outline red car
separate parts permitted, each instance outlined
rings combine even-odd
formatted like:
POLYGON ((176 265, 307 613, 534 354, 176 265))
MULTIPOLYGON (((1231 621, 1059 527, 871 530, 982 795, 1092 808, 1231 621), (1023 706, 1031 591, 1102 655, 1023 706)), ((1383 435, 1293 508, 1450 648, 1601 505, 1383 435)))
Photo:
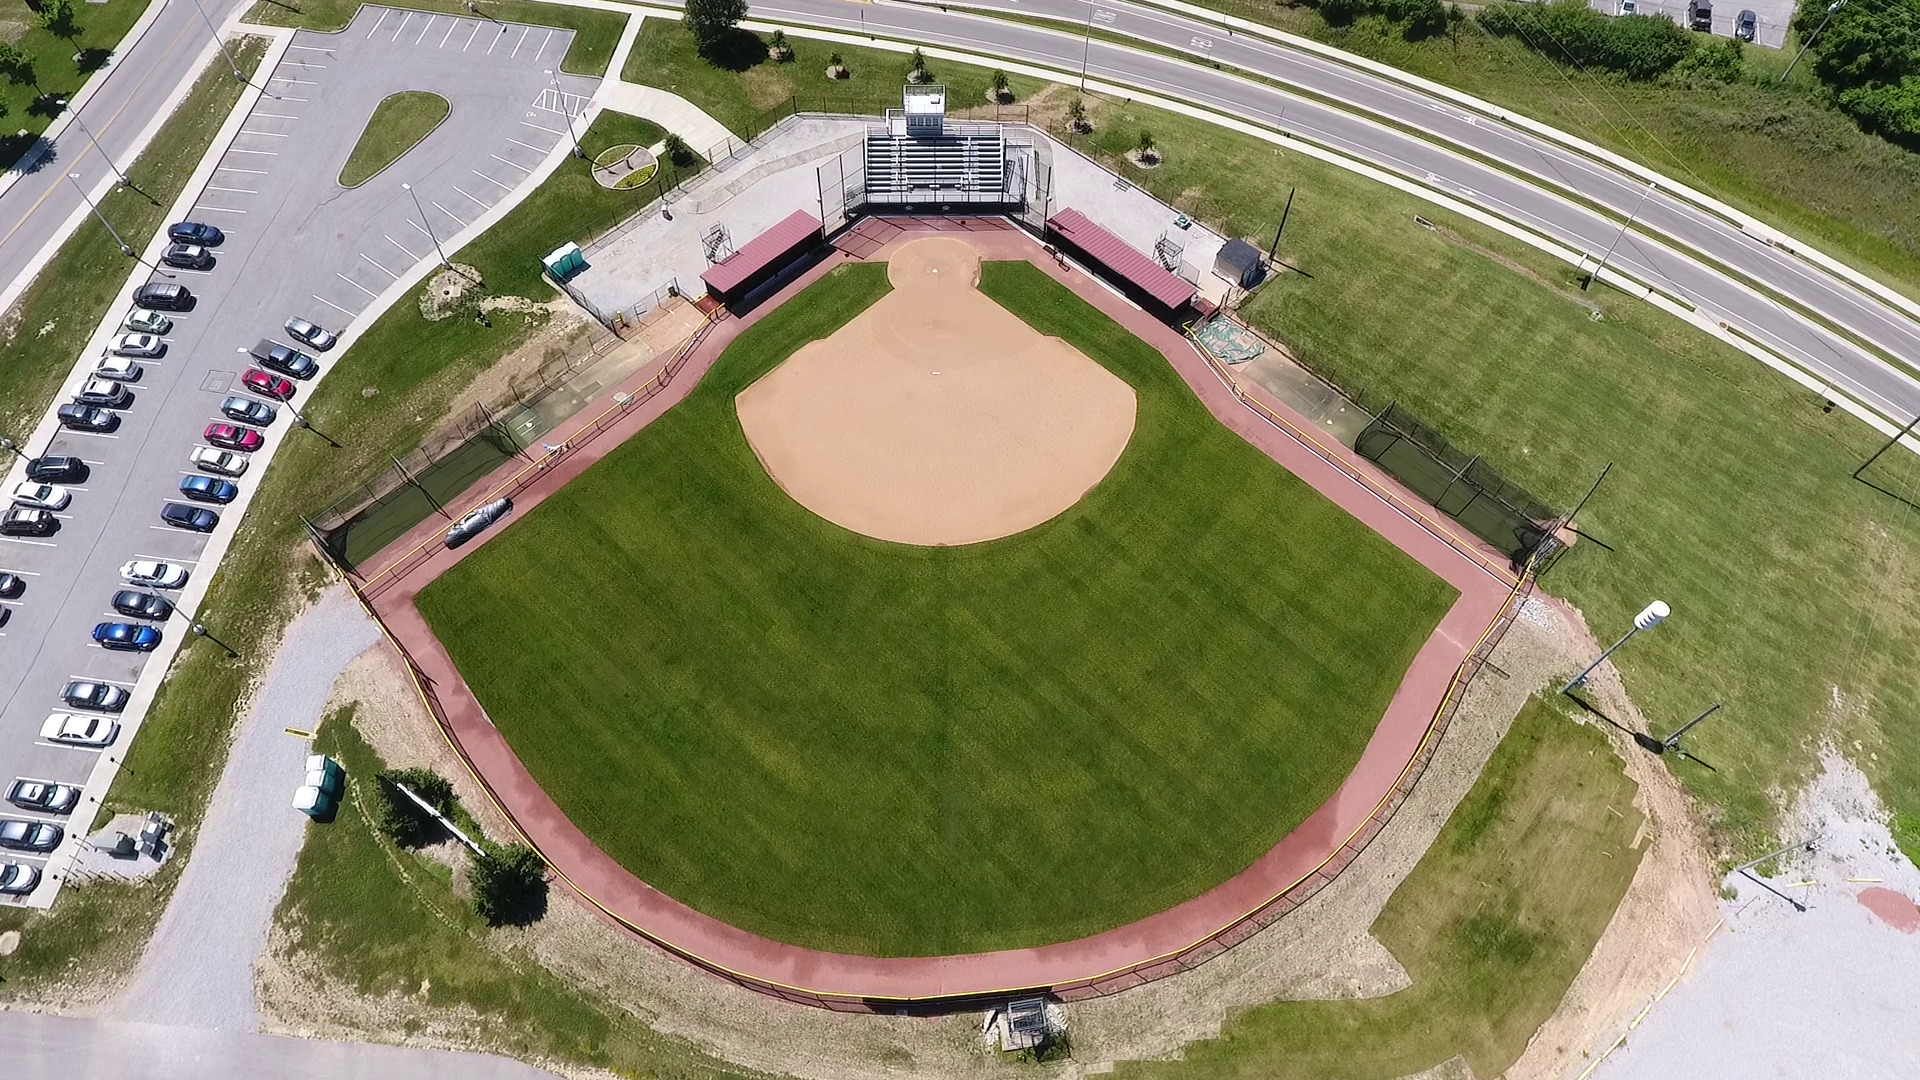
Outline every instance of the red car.
POLYGON ((290 399, 295 391, 295 386, 289 379, 266 372, 256 368, 249 368, 242 377, 243 385, 249 390, 260 395, 283 401, 290 399))
POLYGON ((247 452, 257 450, 264 442, 262 434, 254 429, 232 424, 214 423, 205 428, 204 437, 206 441, 216 447, 247 452))

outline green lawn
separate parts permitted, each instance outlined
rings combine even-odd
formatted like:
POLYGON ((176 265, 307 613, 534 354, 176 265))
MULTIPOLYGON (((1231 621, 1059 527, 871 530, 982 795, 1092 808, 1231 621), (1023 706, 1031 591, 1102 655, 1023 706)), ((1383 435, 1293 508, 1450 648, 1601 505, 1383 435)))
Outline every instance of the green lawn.
POLYGON ((1912 296, 1920 298, 1920 156, 1862 132, 1848 117, 1823 105, 1805 65, 1785 87, 1773 81, 1793 53, 1750 46, 1745 51, 1752 78, 1733 84, 1638 81, 1558 67, 1517 39, 1494 38, 1469 22, 1455 39, 1407 43, 1397 29, 1377 18, 1362 19, 1346 30, 1329 27, 1315 10, 1258 0, 1200 0, 1201 5, 1314 38, 1467 92, 1616 151, 1772 223, 1912 296))
POLYGON ((327 716, 315 742, 315 752, 332 754, 348 772, 349 793, 334 822, 311 826, 276 916, 295 949, 363 996, 384 996, 426 1008, 458 1010, 470 1019, 463 1025, 475 1044, 522 1059, 556 1060, 631 1076, 676 1078, 753 1076, 749 1071, 729 1069, 684 1041, 659 1035, 626 1011, 592 999, 542 967, 524 948, 491 941, 484 923, 448 885, 448 868, 424 855, 397 849, 376 831, 369 816, 380 798, 373 778, 384 765, 352 726, 355 707, 349 706, 327 716))
MULTIPOLYGON (((625 13, 535 2, 531 0, 484 0, 478 5, 482 15, 498 21, 570 29, 576 34, 559 68, 569 74, 599 77, 605 75, 626 20, 625 13)), ((343 29, 363 5, 364 0, 301 0, 297 3, 261 0, 246 15, 247 21, 263 25, 292 27, 332 33, 343 29)), ((384 6, 471 17, 465 0, 405 0, 384 6)))
POLYGON ((384 98, 372 114, 340 174, 339 181, 343 187, 355 187, 376 175, 401 157, 426 137, 450 115, 451 107, 445 98, 429 91, 403 91, 384 98))
POLYGON ((1478 1077, 1499 1077, 1516 1061, 1537 1029, 1558 1005, 1630 883, 1642 852, 1632 847, 1642 816, 1632 805, 1636 787, 1598 729, 1573 724, 1559 701, 1542 697, 1529 703, 1431 847, 1373 924, 1372 933, 1405 967, 1412 986, 1385 997, 1364 1000, 1272 1003, 1235 1013, 1218 1038, 1187 1045, 1180 1061, 1120 1065, 1120 1076, 1291 1080, 1391 1080, 1433 1068, 1460 1054, 1478 1077))
MULTIPOLYGON (((35 141, 60 110, 52 102, 70 98, 110 59, 133 24, 140 18, 151 0, 108 0, 104 3, 77 2, 74 8, 75 33, 70 37, 59 36, 39 23, 35 8, 23 0, 0 0, 0 39, 17 47, 30 61, 32 75, 0 80, 0 122, 7 134, 0 136, 0 169, 10 168, 35 141)), ((88 172, 106 169, 95 154, 87 161, 88 172)), ((90 124, 107 122, 89 113, 90 124)))
POLYGON ((842 268, 741 335, 686 401, 424 590, 418 602, 514 750, 579 827, 652 886, 745 929, 807 946, 880 955, 918 955, 1034 945, 1094 933, 1182 902, 1240 870, 1320 805, 1351 770, 1411 659, 1456 595, 1453 590, 1214 421, 1158 353, 1025 262, 987 265, 982 289, 1043 333, 1064 337, 1135 387, 1137 430, 1112 473, 1071 511, 1026 533, 984 544, 942 549, 888 544, 847 533, 792 502, 767 477, 738 428, 733 397, 805 343, 828 334, 888 290, 883 263, 842 268))
MULTIPOLYGON (((763 60, 740 73, 715 66, 698 57, 691 37, 678 20, 646 19, 621 74, 625 80, 665 88, 693 101, 740 137, 751 138, 790 112, 795 103, 802 110, 879 115, 886 107, 898 108, 910 61, 908 54, 793 37, 788 40, 795 58, 786 64, 763 60), (829 80, 824 73, 831 53, 838 52, 851 75, 845 80, 829 80)), ((955 112, 987 104, 991 70, 936 60, 929 62, 929 71, 948 88, 949 109, 955 112)), ((1009 82, 1017 100, 1027 98, 1045 83, 1018 75, 1009 82)))
MULTIPOLYGON (((1676 616, 1618 656, 1634 698, 1664 732, 1716 700, 1727 708, 1689 740, 1719 771, 1674 764, 1732 851, 1767 851, 1779 793, 1794 790, 1811 772, 1823 737, 1845 745, 1893 808, 1920 823, 1920 732, 1904 720, 1920 686, 1911 658, 1920 643, 1920 513, 1848 477, 1881 438, 1744 355, 1609 289, 1579 293, 1569 268, 1433 207, 1260 142, 1164 112, 1112 102, 1096 106, 1090 148, 1132 180, 1231 234, 1267 241, 1292 186, 1299 189, 1279 256, 1310 274, 1286 274, 1259 291, 1241 313, 1373 409, 1395 399, 1547 501, 1570 507, 1609 461, 1615 466, 1583 517, 1584 541, 1543 583, 1579 608, 1599 637, 1610 637, 1653 597, 1670 601, 1676 616), (1166 164, 1143 172, 1118 159, 1142 126, 1154 131, 1166 164), (1416 213, 1441 224, 1445 234, 1417 227, 1416 213)), ((1920 500, 1920 462, 1905 453, 1885 458, 1883 483, 1920 500)), ((1920 856, 1920 827, 1907 845, 1920 856)))

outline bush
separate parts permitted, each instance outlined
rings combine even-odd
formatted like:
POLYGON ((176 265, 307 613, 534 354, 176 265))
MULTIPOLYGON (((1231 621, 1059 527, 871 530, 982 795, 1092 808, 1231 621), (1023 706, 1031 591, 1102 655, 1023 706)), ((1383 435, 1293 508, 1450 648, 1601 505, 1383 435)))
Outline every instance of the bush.
POLYGON ((498 845, 489 842, 482 845, 487 854, 472 859, 468 875, 475 911, 491 925, 527 925, 543 917, 547 906, 546 864, 533 849, 523 844, 498 845))
POLYGON ((1909 149, 1920 150, 1920 76, 1908 76, 1897 84, 1864 86, 1841 93, 1838 99, 1841 108, 1856 120, 1863 129, 1909 149))
POLYGON ((1693 82, 1733 83, 1743 78, 1746 70, 1743 46, 1735 39, 1727 38, 1700 45, 1672 70, 1671 74, 1677 79, 1693 82))
POLYGON ((1552 4, 1496 3, 1482 9, 1476 21, 1491 34, 1518 38, 1553 61, 1616 72, 1634 79, 1651 79, 1670 71, 1694 50, 1694 37, 1664 15, 1605 16, 1591 9, 1581 0, 1556 0, 1552 4))
POLYGON ((1910 149, 1920 149, 1920 0, 1887 0, 1881 3, 1847 3, 1828 17, 1826 3, 1803 0, 1793 20, 1793 28, 1803 40, 1827 24, 1810 48, 1812 70, 1839 108, 1866 130, 1910 149))
POLYGON ((450 782, 432 770, 421 768, 395 770, 382 770, 376 777, 382 798, 376 828, 400 847, 418 847, 438 839, 442 833, 442 826, 395 785, 403 784, 443 815, 450 815, 456 802, 450 782))
POLYGON ((676 167, 685 168, 690 167, 696 163, 697 157, 685 140, 676 134, 669 133, 665 138, 663 149, 666 156, 676 167))
POLYGON ((1349 26, 1363 16, 1370 15, 1382 16, 1399 26, 1405 40, 1416 41, 1434 37, 1447 32, 1449 26, 1447 9, 1441 0, 1319 0, 1318 11, 1329 25, 1337 27, 1349 26))

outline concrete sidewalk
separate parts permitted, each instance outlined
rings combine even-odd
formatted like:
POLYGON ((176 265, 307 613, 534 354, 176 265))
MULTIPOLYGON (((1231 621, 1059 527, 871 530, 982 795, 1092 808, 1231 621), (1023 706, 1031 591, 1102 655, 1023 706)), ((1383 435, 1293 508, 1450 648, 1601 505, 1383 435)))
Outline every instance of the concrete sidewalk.
POLYGON ((723 125, 686 99, 667 90, 611 79, 603 83, 597 97, 603 108, 644 118, 681 137, 697 153, 709 156, 714 147, 742 141, 723 125))

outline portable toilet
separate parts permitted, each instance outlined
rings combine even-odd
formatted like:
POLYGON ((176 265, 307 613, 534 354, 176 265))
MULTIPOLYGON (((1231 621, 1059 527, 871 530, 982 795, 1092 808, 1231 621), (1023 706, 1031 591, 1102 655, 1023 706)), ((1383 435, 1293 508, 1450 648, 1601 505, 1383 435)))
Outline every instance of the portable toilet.
POLYGON ((564 282, 587 267, 583 252, 577 243, 568 242, 544 257, 543 263, 549 275, 557 282, 564 282))
POLYGON ((310 755, 306 761, 306 784, 318 787, 326 795, 331 798, 338 798, 344 786, 344 771, 337 761, 326 755, 310 755))
POLYGON ((311 818, 319 818, 327 816, 333 810, 334 800, 325 794, 318 785, 306 784, 297 789, 292 802, 293 807, 311 818))

